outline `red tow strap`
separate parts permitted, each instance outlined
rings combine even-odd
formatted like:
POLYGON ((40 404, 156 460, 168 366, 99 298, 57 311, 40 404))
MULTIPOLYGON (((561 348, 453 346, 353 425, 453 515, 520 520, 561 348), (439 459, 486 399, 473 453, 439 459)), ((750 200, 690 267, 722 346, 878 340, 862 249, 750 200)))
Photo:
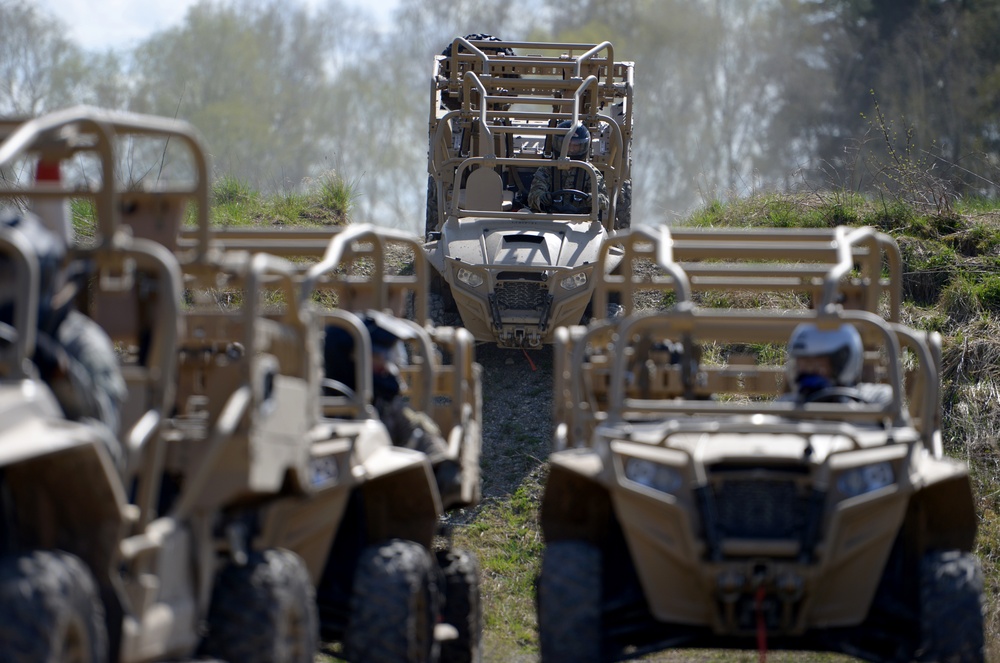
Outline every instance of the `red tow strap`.
POLYGON ((532 371, 536 371, 537 370, 536 366, 530 357, 526 349, 522 346, 522 351, 530 366, 532 371))
POLYGON ((763 603, 766 593, 765 587, 762 585, 758 587, 755 598, 755 606, 757 626, 757 642, 760 663, 766 663, 767 653, 767 639, 766 622, 763 610, 763 603))

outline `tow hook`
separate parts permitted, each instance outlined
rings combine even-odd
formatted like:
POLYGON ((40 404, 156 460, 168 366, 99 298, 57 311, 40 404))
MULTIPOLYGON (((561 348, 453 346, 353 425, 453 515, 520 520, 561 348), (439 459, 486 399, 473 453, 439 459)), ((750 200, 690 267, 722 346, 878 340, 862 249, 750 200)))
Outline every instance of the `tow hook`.
POLYGON ((719 574, 716 581, 716 589, 724 611, 724 620, 730 630, 737 623, 736 613, 737 604, 746 587, 746 577, 741 573, 730 570, 719 574))

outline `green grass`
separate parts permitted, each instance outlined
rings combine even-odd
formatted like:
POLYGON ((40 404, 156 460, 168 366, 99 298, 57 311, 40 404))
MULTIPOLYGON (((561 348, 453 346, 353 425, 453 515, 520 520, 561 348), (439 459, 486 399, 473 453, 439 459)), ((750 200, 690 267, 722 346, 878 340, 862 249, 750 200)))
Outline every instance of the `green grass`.
POLYGON ((540 567, 542 540, 537 518, 538 506, 544 479, 544 470, 540 468, 521 483, 511 496, 487 501, 481 506, 472 523, 459 528, 455 535, 455 545, 475 551, 480 562, 484 611, 484 644, 486 652, 519 652, 522 657, 538 653, 534 598, 534 582, 540 567))
POLYGON ((212 209, 210 217, 213 224, 225 226, 251 226, 264 225, 279 226, 342 225, 346 223, 352 210, 355 193, 355 185, 345 180, 336 172, 330 171, 315 179, 307 180, 301 189, 288 190, 265 195, 248 184, 228 176, 222 178, 215 183, 212 190, 212 209))

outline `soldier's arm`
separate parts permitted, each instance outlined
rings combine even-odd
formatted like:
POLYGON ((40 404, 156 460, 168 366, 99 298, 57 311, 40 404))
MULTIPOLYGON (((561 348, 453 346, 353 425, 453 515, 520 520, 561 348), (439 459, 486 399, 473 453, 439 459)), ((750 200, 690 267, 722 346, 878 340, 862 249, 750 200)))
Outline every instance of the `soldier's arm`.
POLYGON ((545 167, 539 167, 535 172, 533 177, 531 186, 528 193, 527 200, 529 207, 536 211, 543 211, 551 205, 550 180, 549 169, 545 167))
POLYGON ((600 211, 608 211, 610 201, 605 181, 602 175, 598 173, 597 181, 598 183, 598 203, 600 211))

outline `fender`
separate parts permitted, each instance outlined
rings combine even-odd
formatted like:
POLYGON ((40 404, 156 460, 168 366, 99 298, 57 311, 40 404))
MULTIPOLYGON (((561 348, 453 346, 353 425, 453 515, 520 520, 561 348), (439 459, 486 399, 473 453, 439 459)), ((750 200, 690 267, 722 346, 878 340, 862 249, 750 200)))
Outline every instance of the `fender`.
POLYGON ((541 507, 541 523, 546 542, 571 539, 589 541, 598 545, 604 540, 612 523, 613 513, 610 495, 601 478, 604 471, 604 462, 593 449, 580 448, 556 452, 550 456, 550 470, 541 507))

